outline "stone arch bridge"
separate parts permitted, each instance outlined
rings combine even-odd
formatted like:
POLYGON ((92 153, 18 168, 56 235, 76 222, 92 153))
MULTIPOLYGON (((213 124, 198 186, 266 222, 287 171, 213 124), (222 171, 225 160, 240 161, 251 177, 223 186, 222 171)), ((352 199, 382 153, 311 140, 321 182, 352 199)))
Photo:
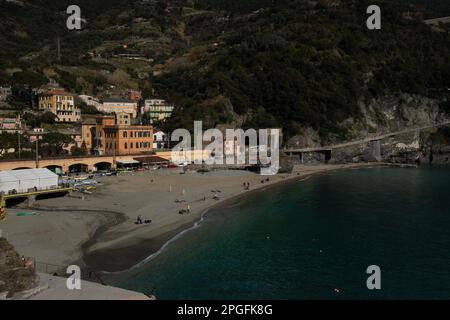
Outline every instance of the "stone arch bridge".
MULTIPOLYGON (((38 161, 29 159, 19 160, 8 160, 0 161, 0 171, 24 169, 43 168, 47 168, 51 169, 58 168, 63 172, 68 172, 73 168, 83 168, 88 171, 94 171, 95 168, 99 170, 115 166, 118 161, 129 161, 144 156, 148 157, 148 155, 123 155, 119 156, 95 156, 73 157, 60 157, 39 159, 38 161)), ((171 156, 170 152, 162 152, 157 154, 160 157, 170 160, 171 156)))

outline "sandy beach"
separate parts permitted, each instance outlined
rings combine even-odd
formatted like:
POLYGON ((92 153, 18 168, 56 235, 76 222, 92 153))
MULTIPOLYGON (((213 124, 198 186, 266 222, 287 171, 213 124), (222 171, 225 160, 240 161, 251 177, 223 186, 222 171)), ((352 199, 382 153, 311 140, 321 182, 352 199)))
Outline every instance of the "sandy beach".
POLYGON ((303 166, 296 166, 293 173, 266 177, 246 171, 218 171, 206 173, 188 172, 184 174, 181 169, 167 169, 123 174, 116 177, 102 177, 96 180, 101 184, 92 195, 83 195, 76 193, 60 198, 54 198, 37 201, 34 208, 9 208, 7 219, 0 223, 0 230, 21 255, 33 258, 40 262, 63 267, 73 263, 81 266, 86 270, 116 272, 128 270, 161 249, 164 244, 182 231, 189 228, 200 219, 205 210, 219 204, 226 205, 227 201, 273 185, 306 178, 314 175, 323 174, 337 170, 363 168, 382 164, 359 164, 303 166), (148 225, 135 225, 138 216, 153 221, 148 225), (250 191, 244 190, 243 182, 250 182, 250 191), (179 214, 180 210, 186 209, 190 206, 190 214, 179 214), (30 216, 17 216, 23 212, 35 214, 30 216), (267 177, 270 181, 262 183, 267 177), (213 199, 216 194, 220 199, 213 199))

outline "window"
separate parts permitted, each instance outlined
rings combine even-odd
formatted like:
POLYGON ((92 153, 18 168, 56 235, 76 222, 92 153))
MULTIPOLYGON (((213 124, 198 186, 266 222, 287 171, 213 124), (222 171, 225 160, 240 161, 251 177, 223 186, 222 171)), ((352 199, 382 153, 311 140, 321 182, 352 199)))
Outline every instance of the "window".
POLYGON ((130 145, 130 149, 133 149, 133 143, 131 141, 130 145))
POLYGON ((127 133, 125 130, 123 133, 123 138, 127 138, 127 133))
POLYGON ((125 142, 124 144, 124 148, 127 149, 128 147, 127 148, 127 143, 125 142))

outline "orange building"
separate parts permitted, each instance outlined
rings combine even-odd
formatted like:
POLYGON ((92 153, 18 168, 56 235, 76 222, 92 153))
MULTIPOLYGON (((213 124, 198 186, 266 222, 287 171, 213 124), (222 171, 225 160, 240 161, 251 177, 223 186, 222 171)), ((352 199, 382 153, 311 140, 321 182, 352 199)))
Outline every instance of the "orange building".
POLYGON ((119 125, 115 116, 97 116, 94 123, 92 118, 83 121, 82 128, 82 136, 87 148, 91 153, 101 155, 130 155, 148 153, 153 151, 153 128, 150 124, 145 126, 139 125, 119 125))

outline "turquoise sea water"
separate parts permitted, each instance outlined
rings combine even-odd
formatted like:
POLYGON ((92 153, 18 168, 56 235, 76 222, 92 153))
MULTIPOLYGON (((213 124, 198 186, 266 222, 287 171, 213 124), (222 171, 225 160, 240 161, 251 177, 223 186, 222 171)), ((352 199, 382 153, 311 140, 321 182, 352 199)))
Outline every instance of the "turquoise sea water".
POLYGON ((442 168, 410 169, 389 168, 368 169, 344 171, 272 188, 241 200, 226 208, 211 210, 200 227, 186 234, 170 245, 163 253, 133 274, 115 285, 155 295, 160 299, 412 299, 420 298, 433 299, 450 298, 450 170, 442 168), (366 268, 372 264, 381 267, 381 291, 369 291, 366 286, 366 268), (341 293, 334 292, 337 287, 341 293))

